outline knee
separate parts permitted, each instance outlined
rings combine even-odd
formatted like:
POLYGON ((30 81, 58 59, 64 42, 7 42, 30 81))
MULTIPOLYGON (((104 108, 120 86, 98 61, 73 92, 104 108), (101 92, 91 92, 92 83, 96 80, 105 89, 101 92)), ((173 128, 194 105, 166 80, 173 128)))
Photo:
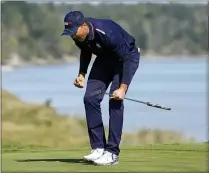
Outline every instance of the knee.
POLYGON ((100 104, 101 100, 101 99, 95 96, 91 96, 85 95, 83 99, 84 104, 87 105, 91 105, 96 106, 100 104))

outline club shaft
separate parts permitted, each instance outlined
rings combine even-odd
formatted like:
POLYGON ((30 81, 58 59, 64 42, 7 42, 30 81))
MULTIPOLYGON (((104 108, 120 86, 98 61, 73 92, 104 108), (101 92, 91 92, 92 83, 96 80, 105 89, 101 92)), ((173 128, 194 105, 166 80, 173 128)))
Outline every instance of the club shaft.
MULTIPOLYGON (((154 107, 167 110, 171 110, 171 108, 164 107, 157 104, 153 104, 149 102, 140 101, 135 99, 131 99, 126 97, 123 99, 136 102, 140 103, 145 104, 148 106, 154 107)), ((104 93, 106 94, 110 96, 112 96, 108 93, 104 93)))
POLYGON ((148 102, 141 101, 133 99, 127 98, 126 97, 123 99, 136 102, 144 104, 148 104, 148 102))

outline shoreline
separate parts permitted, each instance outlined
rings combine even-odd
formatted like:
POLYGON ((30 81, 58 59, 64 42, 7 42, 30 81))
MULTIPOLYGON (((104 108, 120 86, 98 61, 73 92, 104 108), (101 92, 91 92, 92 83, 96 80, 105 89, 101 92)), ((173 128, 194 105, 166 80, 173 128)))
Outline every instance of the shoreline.
MULTIPOLYGON (((1 67, 1 71, 4 72, 9 72, 14 70, 18 68, 21 68, 33 66, 50 66, 59 65, 72 64, 77 63, 79 62, 79 58, 73 57, 73 58, 65 60, 61 59, 63 60, 46 61, 39 63, 38 61, 36 62, 33 61, 25 63, 23 62, 14 64, 12 63, 2 64, 1 67)), ((141 55, 141 57, 142 57, 149 60, 154 60, 171 59, 175 59, 179 60, 179 61, 188 59, 189 60, 194 60, 203 59, 207 60, 208 59, 208 55, 204 54, 200 54, 202 55, 171 55, 167 56, 161 55, 141 55)), ((92 57, 94 60, 95 56, 95 55, 93 55, 92 57)))

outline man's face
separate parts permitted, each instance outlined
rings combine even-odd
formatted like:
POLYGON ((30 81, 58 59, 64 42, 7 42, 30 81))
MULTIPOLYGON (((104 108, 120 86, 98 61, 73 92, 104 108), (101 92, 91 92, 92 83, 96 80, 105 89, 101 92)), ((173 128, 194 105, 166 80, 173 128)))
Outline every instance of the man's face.
POLYGON ((85 24, 84 24, 80 26, 77 31, 76 34, 75 33, 72 37, 73 39, 81 42, 85 40, 85 39, 88 34, 88 26, 85 24))

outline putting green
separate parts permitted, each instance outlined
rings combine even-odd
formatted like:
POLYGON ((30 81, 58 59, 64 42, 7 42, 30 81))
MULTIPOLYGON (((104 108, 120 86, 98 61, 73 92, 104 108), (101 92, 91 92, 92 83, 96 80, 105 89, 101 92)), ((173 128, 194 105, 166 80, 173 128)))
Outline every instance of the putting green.
POLYGON ((84 163, 82 160, 83 155, 88 154, 89 150, 86 148, 77 149, 61 150, 42 150, 44 149, 36 150, 27 149, 25 150, 13 151, 5 150, 2 156, 2 172, 9 172, 13 171, 18 172, 24 172, 31 171, 29 172, 45 171, 52 172, 70 171, 83 172, 81 171, 90 172, 111 172, 138 171, 148 172, 153 171, 163 171, 170 172, 168 171, 183 172, 206 171, 206 160, 208 148, 206 144, 190 144, 188 145, 162 145, 146 146, 126 148, 121 148, 121 152, 120 156, 119 165, 109 166, 97 166, 90 164, 84 163))

